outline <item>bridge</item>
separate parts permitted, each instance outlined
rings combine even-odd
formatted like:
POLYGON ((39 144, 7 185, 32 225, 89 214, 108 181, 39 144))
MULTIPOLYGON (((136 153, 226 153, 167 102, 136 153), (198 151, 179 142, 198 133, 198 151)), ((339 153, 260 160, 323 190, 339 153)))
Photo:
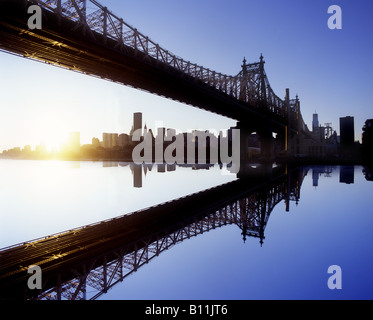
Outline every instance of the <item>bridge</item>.
POLYGON ((166 250, 183 241, 220 227, 233 224, 238 226, 244 241, 248 237, 256 237, 263 244, 265 228, 274 207, 284 200, 288 211, 290 201, 299 201, 302 182, 306 172, 298 168, 286 171, 282 167, 274 169, 270 175, 259 175, 249 180, 241 179, 162 204, 104 221, 17 244, 1 249, 0 254, 1 263, 0 272, 1 298, 6 299, 96 299, 120 282, 166 250), (29 265, 41 266, 43 286, 41 290, 28 290, 26 281, 30 275, 26 272, 29 265))
POLYGON ((257 132, 261 138, 261 151, 264 158, 273 158, 273 132, 277 133, 278 147, 289 155, 294 154, 296 137, 308 131, 301 114, 299 98, 290 99, 289 88, 284 91, 285 98, 281 99, 272 89, 264 68, 265 61, 262 55, 258 62, 248 63, 244 59, 239 72, 235 75, 226 75, 183 59, 163 48, 95 0, 2 0, 2 7, 0 13, 0 50, 30 59, 36 60, 71 70, 113 81, 159 95, 237 120, 242 142, 241 155, 243 159, 247 159, 247 137, 253 132, 257 132), (30 17, 26 10, 32 4, 40 6, 42 13, 42 29, 29 29, 27 22, 30 17))

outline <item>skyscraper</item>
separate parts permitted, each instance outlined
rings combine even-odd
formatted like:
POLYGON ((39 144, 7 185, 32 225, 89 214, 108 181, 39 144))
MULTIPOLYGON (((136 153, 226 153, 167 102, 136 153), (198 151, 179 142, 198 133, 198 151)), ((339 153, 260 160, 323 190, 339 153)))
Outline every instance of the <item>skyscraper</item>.
POLYGON ((313 116, 312 127, 312 131, 315 132, 313 133, 318 132, 319 128, 318 114, 316 113, 314 113, 313 116))
POLYGON ((135 131, 139 129, 142 129, 142 113, 140 112, 136 112, 138 113, 134 113, 133 130, 135 131))
POLYGON ((110 148, 111 146, 111 141, 110 134, 108 133, 103 133, 103 147, 106 148, 110 148))
POLYGON ((364 156, 373 159, 373 119, 367 119, 363 128, 362 140, 364 156))
POLYGON ((111 143, 111 147, 114 147, 119 146, 119 137, 117 133, 114 133, 110 134, 111 143))
POLYGON ((340 120, 340 141, 341 147, 348 147, 353 146, 355 140, 354 135, 354 117, 348 116, 346 117, 341 117, 340 120))

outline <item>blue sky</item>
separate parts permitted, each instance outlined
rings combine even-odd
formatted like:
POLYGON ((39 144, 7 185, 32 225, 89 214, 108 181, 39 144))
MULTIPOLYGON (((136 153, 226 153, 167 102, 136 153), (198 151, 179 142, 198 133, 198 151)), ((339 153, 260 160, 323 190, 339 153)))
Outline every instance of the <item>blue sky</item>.
MULTIPOLYGON (((321 125, 329 121, 339 133, 339 116, 355 116, 355 139, 361 139, 361 129, 366 119, 373 118, 372 103, 369 94, 373 87, 373 64, 371 60, 373 45, 373 28, 372 23, 373 5, 372 1, 284 0, 245 1, 195 0, 186 1, 162 0, 155 1, 147 0, 131 1, 101 0, 109 9, 166 49, 185 59, 224 73, 233 75, 238 74, 244 55, 249 62, 258 61, 261 52, 266 62, 265 68, 272 87, 278 96, 284 97, 286 88, 290 88, 291 97, 300 96, 302 114, 307 124, 311 127, 312 115, 316 109, 321 125), (327 26, 329 5, 339 5, 342 10, 342 30, 330 30, 327 26)), ((102 132, 128 132, 131 127, 133 112, 141 111, 148 127, 154 128, 156 122, 182 130, 198 128, 211 129, 227 128, 236 122, 198 109, 116 84, 3 53, 0 53, 1 87, 0 108, 0 150, 15 146, 36 145, 43 140, 51 142, 72 131, 81 131, 82 143, 88 143, 93 136, 101 138, 102 132)))

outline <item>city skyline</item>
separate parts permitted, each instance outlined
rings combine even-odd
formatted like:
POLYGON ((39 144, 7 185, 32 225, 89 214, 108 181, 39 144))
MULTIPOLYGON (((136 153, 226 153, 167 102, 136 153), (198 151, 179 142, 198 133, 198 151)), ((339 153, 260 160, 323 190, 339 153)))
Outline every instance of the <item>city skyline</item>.
MULTIPOLYGON (((98 146, 106 148, 111 148, 117 146, 125 146, 131 142, 131 138, 133 131, 139 129, 143 132, 142 137, 148 132, 152 132, 153 137, 157 135, 157 129, 161 128, 165 130, 165 134, 167 135, 166 131, 170 130, 174 134, 192 133, 199 131, 208 132, 217 136, 220 133, 215 129, 210 130, 208 129, 188 129, 183 131, 178 128, 168 127, 164 127, 162 122, 159 121, 155 123, 153 127, 147 125, 146 120, 144 123, 134 120, 130 130, 126 132, 103 132, 96 136, 89 137, 82 144, 80 131, 74 131, 59 135, 62 138, 55 141, 48 139, 50 145, 44 141, 40 141, 37 144, 33 145, 26 143, 20 145, 12 146, 7 149, 0 150, 0 155, 1 152, 13 149, 18 149, 22 150, 24 149, 36 151, 39 147, 50 153, 60 152, 61 149, 71 147, 71 145, 77 146, 92 145, 97 147, 98 146)), ((225 132, 230 128, 219 130, 225 132)), ((136 112, 133 114, 140 114, 142 118, 141 112, 136 112)))
MULTIPOLYGON (((157 135, 158 129, 162 129, 166 131, 172 130, 173 134, 177 134, 201 132, 208 132, 217 136, 219 136, 220 132, 226 132, 233 127, 225 129, 215 130, 217 129, 188 129, 184 131, 173 127, 165 127, 161 121, 156 121, 153 127, 147 125, 146 121, 142 122, 142 112, 134 112, 133 117, 133 122, 129 131, 125 132, 103 132, 96 136, 90 137, 82 143, 81 140, 81 131, 70 132, 65 135, 61 135, 62 139, 55 141, 49 140, 52 144, 48 144, 44 141, 39 142, 38 144, 32 145, 27 143, 22 145, 13 146, 7 149, 1 150, 0 148, 0 153, 16 149, 20 151, 25 150, 30 151, 34 148, 34 151, 41 150, 48 153, 64 153, 63 149, 77 148, 77 145, 82 146, 90 145, 94 147, 112 148, 117 146, 124 147, 132 142, 132 133, 136 130, 140 129, 142 133, 141 136, 145 136, 147 132, 151 132, 154 138, 157 135), (78 134, 79 138, 75 138, 78 134)), ((337 133, 330 123, 323 124, 319 122, 317 113, 313 113, 312 118, 312 126, 309 128, 311 132, 319 134, 319 128, 323 136, 330 138, 333 133, 339 138, 340 136, 340 132, 337 133)), ((352 118, 352 131, 350 135, 353 142, 357 141, 362 142, 358 137, 354 137, 354 117, 347 116, 338 118, 340 123, 346 118, 352 118)), ((307 143, 304 147, 308 148, 307 143)))
MULTIPOLYGON (((329 4, 324 1, 315 1, 307 4, 288 1, 281 3, 257 3, 236 1, 232 4, 219 1, 194 2, 180 11, 179 5, 167 0, 156 4, 146 1, 130 3, 107 0, 103 2, 116 14, 164 47, 182 57, 220 72, 235 75, 239 70, 244 56, 248 62, 258 61, 262 52, 266 62, 265 66, 271 85, 279 97, 284 97, 285 88, 290 88, 291 97, 299 95, 303 117, 311 129, 312 114, 316 109, 321 124, 328 122, 339 132, 339 117, 353 116, 355 120, 355 139, 361 140, 362 128, 366 119, 372 118, 370 101, 367 95, 372 84, 372 66, 369 55, 372 47, 372 40, 363 36, 372 30, 368 16, 370 10, 362 10, 373 6, 359 1, 352 4, 345 1, 337 1, 343 11, 343 30, 329 30, 327 26, 329 4), (199 7, 198 13, 193 13, 193 25, 188 19, 192 7, 199 7), (276 26, 276 31, 259 22, 269 20, 276 26), (215 24, 223 17, 227 24, 215 24), (153 10, 139 10, 145 6, 153 10), (205 22, 208 16, 212 25, 205 22), (251 19, 244 19, 248 13, 251 19), (283 42, 290 43, 284 47, 283 42)), ((78 131, 82 133, 81 137, 82 143, 88 143, 90 137, 97 136, 102 132, 129 132, 132 113, 138 111, 147 112, 149 126, 157 122, 163 122, 165 127, 174 127, 184 131, 190 128, 203 129, 226 129, 235 125, 235 121, 171 100, 118 84, 0 52, 0 65, 3 76, 0 81, 3 90, 0 102, 0 151, 27 144, 36 145, 43 140, 52 147, 70 132, 78 131)))

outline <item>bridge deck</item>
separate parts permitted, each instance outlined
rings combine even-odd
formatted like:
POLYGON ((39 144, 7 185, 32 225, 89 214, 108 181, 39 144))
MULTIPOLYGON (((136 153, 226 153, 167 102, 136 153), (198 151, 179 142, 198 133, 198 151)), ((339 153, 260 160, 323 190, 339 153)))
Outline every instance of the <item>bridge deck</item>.
POLYGON ((110 38, 103 39, 103 35, 93 30, 88 33, 82 32, 82 26, 67 18, 60 19, 54 12, 43 10, 43 26, 41 30, 29 30, 27 23, 29 16, 24 6, 24 0, 4 0, 4 8, 0 12, 0 49, 25 57, 41 61, 80 72, 110 80, 147 91, 234 119, 256 125, 261 122, 283 129, 287 122, 286 118, 271 111, 265 107, 261 108, 235 98, 198 78, 194 77, 148 55, 141 51, 126 45, 118 46, 118 42, 110 38))

